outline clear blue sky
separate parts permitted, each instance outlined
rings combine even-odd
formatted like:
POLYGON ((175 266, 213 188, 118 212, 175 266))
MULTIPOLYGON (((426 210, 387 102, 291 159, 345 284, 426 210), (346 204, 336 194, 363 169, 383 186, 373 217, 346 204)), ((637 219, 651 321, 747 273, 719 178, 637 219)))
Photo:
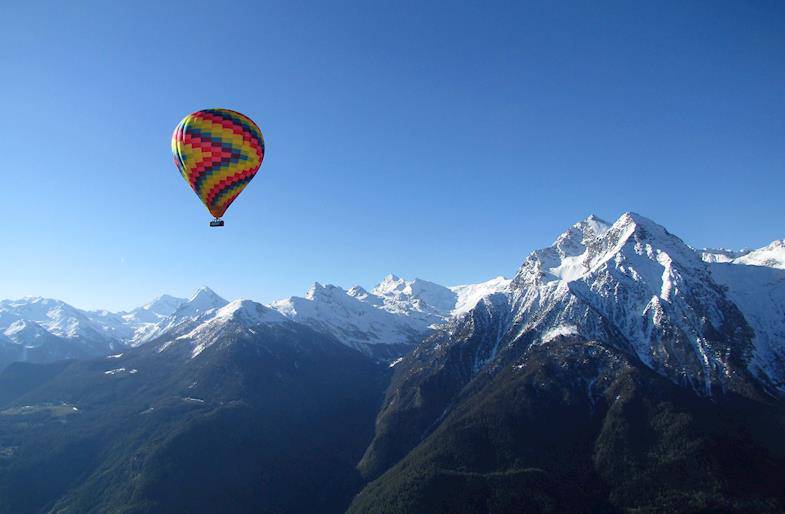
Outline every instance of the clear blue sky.
POLYGON ((760 246, 785 235, 785 4, 776 1, 578 2, 214 2, 12 2, 0 11, 0 143, 4 233, 0 250, 0 298, 39 295, 63 299, 79 307, 130 308, 164 292, 185 296, 204 283, 229 298, 242 297, 265 301, 303 292, 311 282, 372 286, 388 272, 450 284, 478 281, 500 274, 511 275, 531 250, 548 244, 569 225, 591 213, 611 220, 629 209, 653 218, 694 246, 760 246), (176 172, 170 153, 170 132, 185 114, 206 107, 234 108, 256 119, 266 137, 268 153, 259 174, 228 211, 224 229, 209 229, 209 214, 176 172))

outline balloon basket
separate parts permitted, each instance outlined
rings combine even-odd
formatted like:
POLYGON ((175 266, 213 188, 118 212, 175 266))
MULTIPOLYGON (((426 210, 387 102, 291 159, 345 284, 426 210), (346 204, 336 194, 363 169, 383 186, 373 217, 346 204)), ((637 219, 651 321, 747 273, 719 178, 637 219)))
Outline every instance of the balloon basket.
POLYGON ((220 227, 224 226, 224 221, 220 219, 216 219, 210 222, 210 227, 220 227))

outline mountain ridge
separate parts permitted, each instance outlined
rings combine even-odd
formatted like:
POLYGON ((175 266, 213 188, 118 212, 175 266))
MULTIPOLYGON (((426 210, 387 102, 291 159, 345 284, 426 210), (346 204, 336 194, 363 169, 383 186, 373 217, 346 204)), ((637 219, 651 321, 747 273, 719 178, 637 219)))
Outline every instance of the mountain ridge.
MULTIPOLYGON (((291 319, 329 333, 353 348, 386 360, 396 359, 438 326, 466 314, 484 298, 496 294, 508 294, 521 275, 520 269, 513 279, 498 277, 476 284, 447 287, 417 278, 408 281, 391 273, 369 291, 357 284, 347 290, 330 284, 324 286, 317 282, 301 297, 293 296, 267 305, 291 319)), ((83 311, 57 300, 34 297, 0 302, 0 329, 5 330, 14 322, 22 319, 36 323, 56 337, 62 337, 81 347, 76 354, 97 355, 163 338, 179 337, 215 315, 216 310, 229 303, 206 286, 197 290, 188 300, 164 294, 145 304, 129 311, 111 312, 103 310, 83 311)), ((612 248, 591 247, 590 256, 583 243, 604 236, 614 225, 635 226, 641 230, 659 234, 661 241, 668 241, 671 234, 652 221, 635 213, 625 213, 612 225, 593 214, 575 224, 557 238, 551 247, 532 252, 532 273, 544 273, 539 280, 544 283, 555 280, 554 287, 561 283, 572 284, 573 294, 580 294, 580 283, 574 279, 588 272, 591 267, 602 265, 602 255, 613 255, 612 248)), ((694 261, 693 255, 710 264, 723 262, 785 269, 785 242, 778 240, 758 250, 693 250, 679 239, 678 262, 694 261)), ((667 294, 650 305, 652 316, 663 307, 657 303, 666 298, 667 294)))

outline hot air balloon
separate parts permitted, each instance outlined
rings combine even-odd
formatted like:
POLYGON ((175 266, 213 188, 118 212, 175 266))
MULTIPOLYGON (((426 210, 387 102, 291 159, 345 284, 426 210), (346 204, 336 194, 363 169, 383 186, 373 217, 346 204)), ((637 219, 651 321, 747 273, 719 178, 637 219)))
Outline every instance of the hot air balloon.
POLYGON ((227 209, 257 173, 264 157, 265 147, 262 134, 258 126, 248 117, 236 111, 216 108, 197 111, 183 118, 174 130, 171 143, 175 164, 183 177, 215 219, 209 223, 211 227, 224 225, 222 217, 227 209))

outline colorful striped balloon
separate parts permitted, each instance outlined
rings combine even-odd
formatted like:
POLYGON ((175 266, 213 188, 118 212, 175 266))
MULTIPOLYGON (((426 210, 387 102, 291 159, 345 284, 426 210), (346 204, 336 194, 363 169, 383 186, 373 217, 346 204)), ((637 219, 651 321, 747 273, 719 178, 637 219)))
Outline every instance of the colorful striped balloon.
POLYGON ((175 164, 183 177, 215 218, 220 218, 235 199, 253 178, 261 165, 265 150, 263 136, 258 126, 247 116, 228 109, 206 109, 187 115, 175 128, 172 138, 172 150, 175 164))

